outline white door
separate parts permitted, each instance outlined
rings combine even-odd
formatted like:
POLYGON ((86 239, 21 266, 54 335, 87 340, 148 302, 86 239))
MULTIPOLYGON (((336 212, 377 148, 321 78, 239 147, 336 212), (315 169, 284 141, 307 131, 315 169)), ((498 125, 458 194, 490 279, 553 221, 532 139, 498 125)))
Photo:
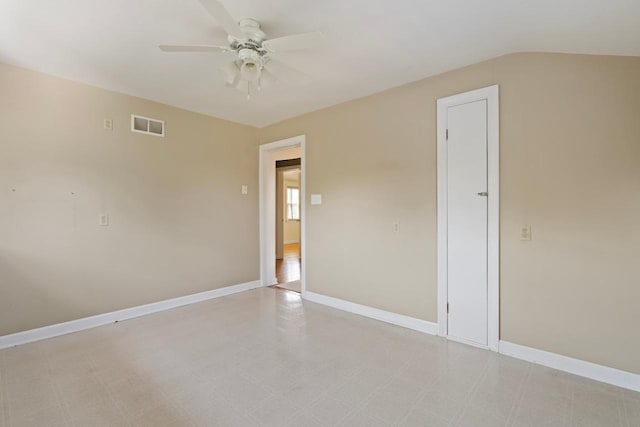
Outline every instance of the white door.
POLYGON ((448 334, 449 338, 481 346, 488 346, 487 332, 488 328, 487 305, 487 177, 487 99, 447 107, 447 220, 448 334))

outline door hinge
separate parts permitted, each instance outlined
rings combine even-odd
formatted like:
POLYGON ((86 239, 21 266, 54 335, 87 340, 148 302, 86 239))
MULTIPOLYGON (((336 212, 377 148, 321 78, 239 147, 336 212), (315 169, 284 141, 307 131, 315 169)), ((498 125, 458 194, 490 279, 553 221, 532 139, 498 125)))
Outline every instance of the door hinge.
POLYGON ((449 302, 447 302, 447 315, 449 312, 449 302))
POLYGON ((446 129, 445 134, 445 138, 448 142, 448 133, 449 135, 448 129, 446 129))

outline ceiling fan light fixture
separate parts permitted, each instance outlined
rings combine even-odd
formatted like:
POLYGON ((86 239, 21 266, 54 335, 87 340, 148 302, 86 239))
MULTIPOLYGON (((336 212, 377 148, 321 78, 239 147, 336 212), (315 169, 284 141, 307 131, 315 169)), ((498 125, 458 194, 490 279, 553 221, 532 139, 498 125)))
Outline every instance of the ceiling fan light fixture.
POLYGON ((240 69, 240 72, 243 78, 247 80, 252 82, 256 82, 260 77, 261 68, 259 64, 251 61, 246 60, 242 65, 240 69))
POLYGON ((227 10, 223 4, 223 0, 199 0, 202 5, 218 24, 222 26, 227 34, 228 46, 212 45, 159 45, 160 50, 164 52, 184 52, 203 53, 234 54, 235 58, 230 62, 220 67, 225 79, 227 86, 236 88, 246 93, 249 98, 252 91, 259 90, 277 81, 290 82, 304 84, 310 80, 309 76, 279 61, 273 59, 273 55, 282 52, 306 49, 316 47, 323 42, 324 36, 318 31, 297 34, 268 39, 262 30, 259 22, 254 19, 245 18, 238 22, 227 10))

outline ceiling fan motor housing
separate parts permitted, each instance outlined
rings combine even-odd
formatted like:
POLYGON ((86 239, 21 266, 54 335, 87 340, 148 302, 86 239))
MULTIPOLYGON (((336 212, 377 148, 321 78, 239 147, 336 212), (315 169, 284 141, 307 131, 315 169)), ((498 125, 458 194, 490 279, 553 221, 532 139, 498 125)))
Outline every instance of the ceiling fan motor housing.
POLYGON ((253 49, 249 48, 241 48, 238 52, 238 58, 244 63, 252 63, 258 65, 262 65, 262 57, 259 52, 253 49))
POLYGON ((239 45, 243 45, 243 42, 252 41, 259 45, 265 40, 266 34, 261 30, 259 22, 253 19, 249 18, 245 18, 240 20, 238 24, 241 32, 245 35, 245 39, 239 39, 233 36, 229 35, 228 39, 231 44, 235 43, 239 45))

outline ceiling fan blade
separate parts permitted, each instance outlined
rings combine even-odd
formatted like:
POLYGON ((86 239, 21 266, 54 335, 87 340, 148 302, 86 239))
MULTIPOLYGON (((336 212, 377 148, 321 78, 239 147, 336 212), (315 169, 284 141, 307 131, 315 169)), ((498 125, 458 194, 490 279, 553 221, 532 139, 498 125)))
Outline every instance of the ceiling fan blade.
POLYGON ((304 85, 309 84, 312 80, 310 76, 280 61, 274 59, 270 59, 265 65, 264 68, 277 79, 287 82, 299 85, 304 85))
POLYGON ((260 84, 262 88, 270 87, 272 85, 277 81, 277 79, 267 68, 263 68, 261 72, 260 79, 260 84))
POLYGON ((217 0, 200 0, 200 2, 214 18, 225 30, 231 36, 241 39, 246 38, 242 32, 236 20, 229 13, 221 2, 217 0))
POLYGON ((317 47, 323 44, 325 39, 324 35, 320 31, 305 33, 281 37, 264 41, 262 46, 269 51, 274 53, 277 52, 298 50, 317 47))
POLYGON ((199 52, 222 53, 232 51, 227 47, 220 46, 192 45, 159 45, 159 49, 164 52, 199 52))

